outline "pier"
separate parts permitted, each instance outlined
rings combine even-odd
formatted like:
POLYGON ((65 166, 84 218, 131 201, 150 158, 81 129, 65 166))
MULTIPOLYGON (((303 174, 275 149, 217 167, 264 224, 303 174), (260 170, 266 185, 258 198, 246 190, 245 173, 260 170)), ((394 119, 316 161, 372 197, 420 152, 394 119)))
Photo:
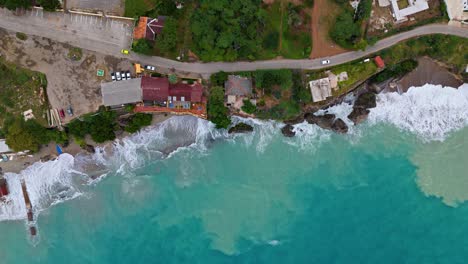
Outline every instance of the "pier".
POLYGON ((27 219, 31 236, 36 236, 37 234, 37 229, 34 222, 33 208, 27 190, 25 182, 24 183, 24 179, 21 183, 24 200, 26 206, 27 214, 27 219))

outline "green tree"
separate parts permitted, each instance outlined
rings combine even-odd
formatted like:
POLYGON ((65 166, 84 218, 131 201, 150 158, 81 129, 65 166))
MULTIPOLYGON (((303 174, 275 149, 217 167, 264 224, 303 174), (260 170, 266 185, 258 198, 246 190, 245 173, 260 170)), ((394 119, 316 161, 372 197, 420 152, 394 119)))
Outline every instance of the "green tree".
POLYGON ((7 145, 15 151, 29 150, 33 152, 38 152, 40 144, 34 134, 26 128, 26 123, 22 119, 18 118, 13 121, 13 123, 7 127, 6 141, 7 145))
POLYGON ((86 122, 82 121, 78 119, 75 119, 69 123, 67 127, 70 134, 78 138, 83 139, 89 132, 89 124, 86 122))
POLYGON ((150 114, 140 113, 136 113, 136 114, 132 116, 127 126, 125 126, 125 131, 129 132, 130 133, 134 133, 138 131, 143 127, 151 125, 152 119, 152 115, 150 114))
POLYGON ((219 86, 215 86, 210 89, 210 94, 207 108, 208 112, 208 119, 216 125, 216 128, 228 128, 231 123, 231 121, 228 115, 228 110, 224 104, 224 89, 219 86))
POLYGON ((146 55, 151 55, 152 53, 153 47, 153 43, 150 41, 146 39, 141 39, 134 41, 132 49, 135 52, 140 53, 146 55))
POLYGON ((10 10, 15 10, 18 8, 29 8, 33 5, 32 4, 31 0, 0 0, 0 5, 5 7, 10 10))
POLYGON ((89 132, 93 140, 98 143, 102 143, 106 141, 115 139, 115 134, 114 132, 117 126, 116 121, 116 113, 112 111, 101 111, 94 115, 88 120, 89 124, 89 132))
POLYGON ((38 3, 45 9, 43 10, 50 11, 54 11, 60 7, 60 3, 59 0, 39 0, 38 3))
POLYGON ((191 25, 193 44, 193 49, 203 61, 232 61, 241 58, 249 58, 254 59, 260 50, 261 46, 261 38, 259 32, 262 28, 262 23, 261 0, 201 0, 199 6, 195 11, 191 18, 191 25))
POLYGON ((211 85, 216 86, 224 86, 224 85, 228 78, 228 73, 224 72, 225 71, 221 71, 211 75, 210 77, 211 85))
POLYGON ((165 22, 164 27, 161 34, 157 36, 156 43, 156 48, 160 50, 163 53, 171 52, 175 49, 177 42, 177 24, 176 20, 170 17, 168 17, 165 22))
POLYGON ((361 32, 360 26, 354 22, 353 15, 352 11, 347 9, 339 14, 336 20, 334 25, 331 29, 330 36, 333 40, 335 42, 341 46, 347 48, 352 48, 356 40, 360 38, 361 32))

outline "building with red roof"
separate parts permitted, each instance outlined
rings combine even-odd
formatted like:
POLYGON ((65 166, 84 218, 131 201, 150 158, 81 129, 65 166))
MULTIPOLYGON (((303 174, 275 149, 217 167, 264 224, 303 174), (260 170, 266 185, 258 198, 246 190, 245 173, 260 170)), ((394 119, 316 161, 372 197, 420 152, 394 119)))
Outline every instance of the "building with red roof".
POLYGON ((380 56, 376 56, 374 59, 374 60, 376 64, 379 68, 384 68, 385 66, 385 64, 383 60, 380 56))
POLYGON ((157 77, 151 77, 143 76, 141 81, 142 97, 142 101, 150 101, 163 102, 167 101, 169 94, 169 82, 167 78, 157 77))
POLYGON ((140 17, 137 25, 134 29, 133 39, 136 40, 145 38, 148 40, 154 41, 156 39, 157 35, 161 34, 164 27, 166 17, 162 16, 158 16, 158 18, 140 17))
POLYGON ((203 87, 198 81, 192 84, 182 83, 170 84, 168 78, 162 77, 149 77, 143 76, 141 82, 142 96, 143 102, 155 103, 161 105, 166 105, 171 108, 180 108, 191 109, 191 103, 201 103, 205 102, 203 95, 203 87))

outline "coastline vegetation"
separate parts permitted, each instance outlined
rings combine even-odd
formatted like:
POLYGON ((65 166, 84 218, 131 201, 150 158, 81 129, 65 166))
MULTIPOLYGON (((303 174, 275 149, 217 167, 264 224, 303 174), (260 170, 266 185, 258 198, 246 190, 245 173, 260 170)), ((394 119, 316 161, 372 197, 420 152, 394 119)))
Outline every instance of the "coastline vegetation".
POLYGON ((293 59, 306 58, 310 55, 312 42, 310 34, 310 15, 303 9, 311 6, 312 1, 302 4, 287 3, 277 0, 270 4, 266 4, 259 0, 240 0, 226 1, 195 0, 179 1, 183 6, 179 9, 175 1, 167 0, 126 0, 125 16, 132 17, 146 16, 151 17, 166 16, 166 21, 162 32, 155 41, 138 40, 133 43, 133 50, 138 53, 168 57, 185 61, 192 59, 200 59, 204 61, 233 61, 243 59, 253 60, 258 59, 270 59, 280 56, 293 59))
POLYGON ((215 86, 210 89, 209 99, 207 107, 208 119, 216 125, 216 128, 228 128, 231 123, 229 116, 228 117, 229 112, 227 108, 224 104, 224 88, 221 86, 215 86))

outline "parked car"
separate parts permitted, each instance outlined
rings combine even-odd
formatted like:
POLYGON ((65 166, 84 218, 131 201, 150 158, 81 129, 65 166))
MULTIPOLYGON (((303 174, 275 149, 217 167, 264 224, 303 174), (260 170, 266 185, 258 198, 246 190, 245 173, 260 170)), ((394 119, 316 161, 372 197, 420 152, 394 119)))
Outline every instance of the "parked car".
POLYGON ((127 78, 126 77, 126 73, 123 71, 120 72, 120 73, 122 77, 122 80, 126 80, 127 78))
POLYGON ((111 75, 112 81, 116 81, 115 73, 112 72, 111 75))
POLYGON ((147 70, 151 71, 155 71, 155 67, 150 65, 146 65, 145 68, 147 70))
POLYGON ((65 117, 65 113, 63 109, 60 109, 59 114, 62 119, 66 118, 65 117))
POLYGON ((117 71, 116 74, 116 80, 119 81, 121 80, 121 76, 120 72, 117 71))
POLYGON ((127 71, 126 74, 126 76, 128 80, 131 79, 131 75, 129 71, 127 71))
POLYGON ((324 65, 330 64, 330 60, 326 59, 327 60, 323 60, 322 59, 321 64, 324 65))
POLYGON ((128 55, 129 53, 130 52, 126 49, 122 49, 121 52, 123 54, 128 55))
POLYGON ((73 116, 73 110, 71 106, 68 106, 67 111, 67 112, 69 116, 73 116))

